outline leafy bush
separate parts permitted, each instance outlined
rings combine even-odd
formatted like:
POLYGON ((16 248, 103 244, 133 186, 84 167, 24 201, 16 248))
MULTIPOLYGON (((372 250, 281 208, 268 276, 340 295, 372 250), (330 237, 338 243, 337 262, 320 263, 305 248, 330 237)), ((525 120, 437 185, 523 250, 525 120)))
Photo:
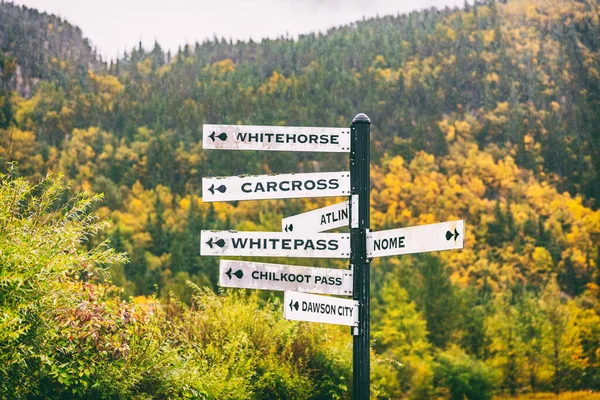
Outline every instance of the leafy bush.
POLYGON ((465 399, 476 400, 482 400, 491 399, 498 380, 493 373, 493 370, 483 362, 470 357, 458 347, 453 347, 449 350, 439 352, 437 356, 434 368, 434 376, 435 386, 448 389, 451 400, 461 400, 465 399))
POLYGON ((107 270, 112 265, 121 266, 127 258, 109 248, 107 241, 92 246, 89 239, 108 224, 87 210, 101 196, 89 197, 84 194, 66 197, 67 187, 62 180, 48 177, 35 186, 10 174, 0 176, 0 398, 115 398, 262 399, 348 399, 348 382, 351 376, 350 334, 345 330, 342 337, 338 327, 291 322, 283 319, 280 300, 273 298, 265 301, 255 292, 248 295, 245 291, 227 292, 220 295, 187 282, 192 298, 191 307, 172 296, 166 304, 159 303, 156 296, 141 301, 122 301, 121 290, 107 281, 107 270))

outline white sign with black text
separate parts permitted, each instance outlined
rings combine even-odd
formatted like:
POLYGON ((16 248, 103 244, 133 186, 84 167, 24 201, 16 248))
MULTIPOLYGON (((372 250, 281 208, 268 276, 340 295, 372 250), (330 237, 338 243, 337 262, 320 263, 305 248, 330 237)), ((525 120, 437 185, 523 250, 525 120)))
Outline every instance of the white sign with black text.
POLYGON ((321 208, 285 218, 282 221, 282 231, 287 232, 303 233, 322 232, 341 227, 348 226, 349 222, 349 201, 344 202, 321 208))
POLYGON ((367 238, 367 258, 377 257, 448 250, 462 249, 464 245, 464 220, 454 221, 411 227, 372 232, 368 233, 367 238))
POLYGON ((294 320, 354 326, 358 325, 359 318, 358 313, 358 301, 318 295, 289 291, 284 291, 284 318, 288 320, 294 320))
POLYGON ((241 150, 260 150, 306 152, 337 152, 348 153, 350 149, 350 128, 309 127, 259 126, 231 125, 223 125, 203 124, 203 149, 241 150))
POLYGON ((352 296, 353 288, 352 271, 345 269, 322 268, 252 262, 229 260, 220 260, 219 286, 226 287, 270 290, 289 291, 352 296))
POLYGON ((309 236, 305 234, 290 234, 282 232, 250 232, 228 231, 203 231, 201 233, 200 254, 206 256, 252 256, 265 257, 269 256, 278 257, 323 258, 349 258, 350 248, 350 235, 343 233, 315 233, 309 236))
POLYGON ((347 196, 350 192, 350 172, 324 172, 320 173, 286 174, 274 175, 238 176, 206 178, 202 178, 202 193, 204 202, 245 200, 268 199, 277 199, 315 197, 347 196))

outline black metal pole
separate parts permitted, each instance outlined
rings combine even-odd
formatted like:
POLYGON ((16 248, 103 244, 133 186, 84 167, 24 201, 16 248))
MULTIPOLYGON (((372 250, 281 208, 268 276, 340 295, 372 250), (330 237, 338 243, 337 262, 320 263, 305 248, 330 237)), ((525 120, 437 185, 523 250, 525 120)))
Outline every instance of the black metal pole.
POLYGON ((352 327, 353 341, 353 384, 352 388, 354 400, 368 400, 370 396, 370 266, 366 247, 367 233, 370 228, 370 127, 371 121, 367 115, 360 113, 352 120, 351 131, 350 174, 351 184, 350 215, 350 228, 351 250, 350 261, 353 272, 353 298, 359 302, 359 327, 352 327))

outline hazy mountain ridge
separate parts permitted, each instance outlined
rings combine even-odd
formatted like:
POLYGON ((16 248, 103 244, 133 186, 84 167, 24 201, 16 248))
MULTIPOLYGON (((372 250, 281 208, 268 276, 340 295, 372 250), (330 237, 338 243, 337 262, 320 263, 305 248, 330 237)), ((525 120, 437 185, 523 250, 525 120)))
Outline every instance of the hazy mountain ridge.
POLYGON ((74 72, 82 68, 86 74, 88 69, 96 69, 101 68, 102 64, 92 47, 88 39, 84 38, 81 29, 73 25, 59 17, 45 13, 41 13, 35 9, 17 5, 3 0, 0 6, 0 51, 15 57, 18 67, 12 85, 20 95, 29 97, 39 79, 49 80, 58 79, 56 72, 59 62, 67 62, 74 72))

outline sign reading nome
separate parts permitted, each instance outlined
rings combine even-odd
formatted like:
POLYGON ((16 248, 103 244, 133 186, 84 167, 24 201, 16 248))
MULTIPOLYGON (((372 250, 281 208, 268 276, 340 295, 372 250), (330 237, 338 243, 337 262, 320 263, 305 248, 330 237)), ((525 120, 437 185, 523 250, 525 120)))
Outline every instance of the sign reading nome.
POLYGON ((367 257, 375 257, 447 250, 460 249, 464 247, 464 220, 447 222, 389 230, 372 232, 367 235, 367 257))
POLYGON ((230 125, 223 125, 203 124, 203 149, 209 149, 291 151, 332 152, 341 152, 346 153, 350 151, 350 128, 304 127, 262 126, 230 125))

